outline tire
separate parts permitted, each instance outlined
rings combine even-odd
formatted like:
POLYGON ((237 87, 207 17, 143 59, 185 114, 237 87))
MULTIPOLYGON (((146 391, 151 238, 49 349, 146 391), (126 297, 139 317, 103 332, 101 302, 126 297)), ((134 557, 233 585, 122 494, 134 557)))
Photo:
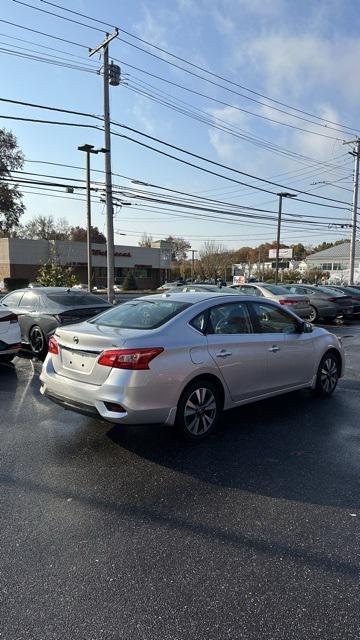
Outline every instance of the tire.
POLYGON ((311 309, 311 312, 308 318, 308 320, 312 323, 317 322, 319 319, 319 314, 317 308, 312 305, 310 305, 311 309))
POLYGON ((333 352, 327 352, 323 357, 320 363, 317 374, 315 390, 316 395, 321 396, 330 396, 334 391, 337 385, 339 377, 339 360, 333 352))
POLYGON ((178 430, 185 439, 193 442, 202 440, 209 436, 216 428, 222 411, 222 406, 220 394, 216 384, 206 379, 199 378, 188 385, 182 394, 178 404, 175 423, 178 430))
POLYGON ((14 358, 17 354, 6 354, 8 355, 4 355, 0 356, 0 364, 10 364, 14 358))
POLYGON ((33 355, 42 360, 45 359, 46 353, 47 355, 48 346, 46 338, 42 330, 38 325, 34 325, 29 332, 29 341, 31 349, 33 355))

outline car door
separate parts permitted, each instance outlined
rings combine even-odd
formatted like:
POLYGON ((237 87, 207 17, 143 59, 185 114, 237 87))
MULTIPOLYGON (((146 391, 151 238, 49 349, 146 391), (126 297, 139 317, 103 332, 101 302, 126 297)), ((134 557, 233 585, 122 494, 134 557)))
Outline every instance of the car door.
POLYGON ((206 333, 209 353, 216 364, 234 402, 239 402, 245 399, 262 395, 267 384, 267 354, 262 335, 254 332, 248 307, 246 302, 229 302, 213 306, 210 310, 206 333))
POLYGON ((22 297, 19 304, 17 312, 21 329, 22 337, 22 341, 28 341, 28 336, 29 330, 34 323, 35 325, 38 321, 39 303, 39 295, 32 291, 26 291, 22 297))
POLYGON ((256 332, 261 335, 267 355, 267 365, 268 379, 267 384, 269 392, 293 387, 308 383, 312 379, 314 372, 314 363, 313 334, 301 332, 301 323, 285 310, 274 304, 259 302, 250 302, 251 311, 256 332))

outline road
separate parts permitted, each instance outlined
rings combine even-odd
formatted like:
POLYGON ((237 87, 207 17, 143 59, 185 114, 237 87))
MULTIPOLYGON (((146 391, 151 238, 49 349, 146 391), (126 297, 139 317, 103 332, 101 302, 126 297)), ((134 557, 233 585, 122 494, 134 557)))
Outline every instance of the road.
POLYGON ((0 367, 1 491, 1 640, 226 640, 360 639, 359 597, 360 451, 359 419, 360 405, 360 325, 332 329, 343 335, 348 355, 348 373, 331 399, 316 399, 306 390, 231 411, 224 416, 220 431, 207 442, 197 446, 183 445, 168 427, 119 428, 66 412, 39 396, 39 364, 28 358, 17 358, 14 366, 0 367))

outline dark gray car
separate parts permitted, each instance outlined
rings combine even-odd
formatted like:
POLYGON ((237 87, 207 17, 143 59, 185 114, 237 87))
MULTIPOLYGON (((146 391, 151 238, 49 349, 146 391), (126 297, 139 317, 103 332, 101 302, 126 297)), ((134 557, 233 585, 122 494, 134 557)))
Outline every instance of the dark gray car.
POLYGON ((68 289, 60 287, 43 287, 39 288, 27 288, 14 291, 5 296, 1 302, 17 315, 21 331, 21 343, 30 345, 33 353, 39 357, 44 357, 47 352, 48 340, 58 326, 84 321, 108 309, 111 305, 102 298, 81 290, 68 289))
POLYGON ((345 318, 351 316, 353 312, 353 304, 350 296, 346 296, 341 293, 326 287, 303 284, 291 284, 283 286, 291 293, 307 295, 310 300, 311 309, 311 314, 308 319, 312 322, 316 322, 321 319, 328 321, 332 321, 341 315, 345 318))

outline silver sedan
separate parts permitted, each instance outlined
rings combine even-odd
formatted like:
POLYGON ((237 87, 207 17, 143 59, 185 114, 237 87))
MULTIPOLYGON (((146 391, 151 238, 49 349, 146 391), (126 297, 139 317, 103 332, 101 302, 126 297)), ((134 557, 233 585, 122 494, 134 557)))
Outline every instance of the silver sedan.
POLYGON ((247 295, 263 297, 275 300, 290 309, 299 316, 305 319, 309 319, 311 314, 312 309, 310 305, 309 295, 300 295, 292 293, 283 286, 266 283, 257 283, 248 283, 240 285, 232 285, 232 288, 240 293, 247 295))
POLYGON ((339 339, 322 328, 315 328, 275 302, 243 295, 224 295, 220 293, 188 293, 180 292, 138 298, 113 308, 90 320, 72 326, 58 327, 50 340, 49 349, 41 374, 41 393, 66 408, 120 424, 165 423, 178 428, 189 440, 200 440, 215 429, 222 411, 247 403, 302 388, 310 388, 322 395, 331 395, 344 371, 344 353, 339 339))

